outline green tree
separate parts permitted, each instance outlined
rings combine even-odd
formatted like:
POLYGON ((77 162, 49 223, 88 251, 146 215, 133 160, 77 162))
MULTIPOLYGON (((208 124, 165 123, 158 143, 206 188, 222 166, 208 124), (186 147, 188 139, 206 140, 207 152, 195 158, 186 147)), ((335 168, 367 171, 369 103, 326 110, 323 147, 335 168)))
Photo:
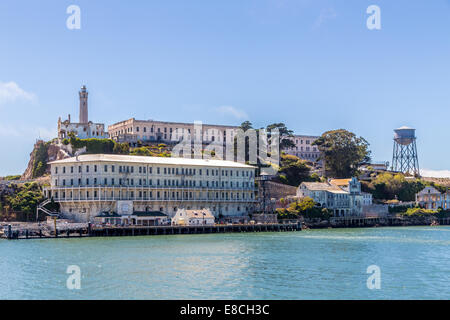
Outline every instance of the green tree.
POLYGON ((288 129, 284 123, 275 123, 268 125, 266 129, 268 135, 269 141, 271 137, 271 131, 275 129, 278 129, 279 133, 279 145, 280 151, 295 147, 295 143, 290 139, 293 137, 293 131, 288 129))
POLYGON ((446 192, 446 188, 435 184, 431 182, 424 181, 420 179, 412 178, 406 179, 405 175, 401 173, 394 174, 387 172, 379 174, 372 182, 362 182, 362 190, 371 193, 375 199, 386 200, 390 200, 397 199, 401 201, 415 201, 415 194, 422 190, 427 186, 432 186, 438 189, 442 192, 446 192))
POLYGON ((126 155, 130 153, 130 147, 128 143, 115 143, 113 149, 113 153, 116 154, 124 154, 126 155))
POLYGON ((338 178, 344 178, 354 176, 357 172, 359 166, 370 161, 369 143, 363 137, 358 137, 353 133, 343 129, 327 131, 312 144, 316 145, 322 154, 321 159, 325 160, 325 166, 328 176, 332 176, 338 178))
POLYGON ((7 196, 6 201, 9 205, 14 211, 23 212, 27 214, 34 214, 36 210, 37 205, 44 200, 41 189, 37 183, 33 182, 34 183, 26 183, 23 185, 18 186, 14 186, 14 191, 13 195, 7 196))
POLYGON ((328 210, 328 209, 317 206, 313 199, 309 197, 305 197, 296 202, 291 203, 287 209, 280 208, 276 210, 278 215, 278 219, 293 219, 302 216, 306 218, 318 218, 324 220, 328 220, 331 215, 328 210))
POLYGON ((317 177, 312 177, 311 172, 311 167, 307 163, 307 161, 302 160, 295 156, 291 155, 286 155, 282 154, 280 161, 280 168, 278 172, 280 176, 280 180, 284 183, 289 185, 296 186, 300 185, 303 181, 317 181, 317 177))
POLYGON ((33 168, 32 177, 35 178, 39 177, 45 174, 47 161, 48 159, 48 145, 45 143, 40 143, 37 147, 34 152, 34 157, 33 168))
POLYGON ((42 161, 39 161, 36 167, 33 172, 33 176, 34 178, 39 177, 44 175, 46 168, 42 161))
POLYGON ((245 121, 239 126, 240 130, 241 128, 244 132, 250 129, 253 129, 252 123, 249 121, 245 121))

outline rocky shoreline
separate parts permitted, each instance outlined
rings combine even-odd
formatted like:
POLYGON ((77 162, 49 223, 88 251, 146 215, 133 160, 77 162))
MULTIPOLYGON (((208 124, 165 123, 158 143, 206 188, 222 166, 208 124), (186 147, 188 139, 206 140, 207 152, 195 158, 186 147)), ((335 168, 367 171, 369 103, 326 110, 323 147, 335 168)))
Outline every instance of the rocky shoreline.
POLYGON ((436 217, 402 217, 392 216, 394 217, 370 218, 359 218, 337 219, 324 220, 314 219, 305 219, 302 223, 302 229, 313 229, 336 228, 366 228, 375 227, 404 226, 426 226, 449 225, 450 219, 448 218, 444 219, 440 219, 436 217))

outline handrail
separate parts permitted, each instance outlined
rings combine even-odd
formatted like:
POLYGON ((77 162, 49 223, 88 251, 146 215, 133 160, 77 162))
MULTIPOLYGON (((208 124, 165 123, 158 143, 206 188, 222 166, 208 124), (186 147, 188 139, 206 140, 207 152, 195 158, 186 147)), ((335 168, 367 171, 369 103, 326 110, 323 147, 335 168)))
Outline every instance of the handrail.
POLYGON ((38 205, 37 210, 37 214, 40 210, 41 211, 50 216, 54 217, 58 217, 59 215, 59 213, 57 212, 53 212, 44 207, 46 205, 52 201, 49 199, 47 199, 38 205))

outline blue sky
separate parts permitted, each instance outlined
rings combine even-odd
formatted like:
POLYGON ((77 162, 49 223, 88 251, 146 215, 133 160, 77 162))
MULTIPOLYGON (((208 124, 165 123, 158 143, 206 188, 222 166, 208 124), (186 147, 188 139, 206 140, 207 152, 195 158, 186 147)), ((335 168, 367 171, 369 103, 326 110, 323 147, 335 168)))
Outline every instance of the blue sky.
POLYGON ((3 153, 0 164, 0 175, 23 173, 34 142, 40 136, 47 139, 56 136, 57 119, 70 113, 73 119, 78 119, 78 89, 85 83, 90 93, 90 120, 107 124, 130 118, 229 124, 239 124, 248 118, 257 128, 275 122, 283 122, 296 133, 318 135, 327 130, 345 128, 363 136, 370 142, 374 161, 391 160, 393 128, 407 125, 417 129, 420 167, 444 175, 450 174, 450 155, 448 126, 450 115, 450 1, 440 0, 428 1, 301 0, 147 1, 61 1, 39 1, 3 0, 0 4, 0 148, 3 153), (81 30, 70 30, 66 28, 67 8, 71 3, 81 7, 81 30), (367 30, 367 7, 374 4, 381 8, 381 30, 367 30))

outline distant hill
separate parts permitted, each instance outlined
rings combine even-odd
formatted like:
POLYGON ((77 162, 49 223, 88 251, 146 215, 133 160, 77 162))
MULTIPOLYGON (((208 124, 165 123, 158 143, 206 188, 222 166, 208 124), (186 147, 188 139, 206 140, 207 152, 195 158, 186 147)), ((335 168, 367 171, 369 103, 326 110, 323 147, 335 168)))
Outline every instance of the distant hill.
POLYGON ((422 177, 422 180, 436 183, 437 184, 447 187, 450 187, 450 178, 442 178, 426 177, 422 177))

